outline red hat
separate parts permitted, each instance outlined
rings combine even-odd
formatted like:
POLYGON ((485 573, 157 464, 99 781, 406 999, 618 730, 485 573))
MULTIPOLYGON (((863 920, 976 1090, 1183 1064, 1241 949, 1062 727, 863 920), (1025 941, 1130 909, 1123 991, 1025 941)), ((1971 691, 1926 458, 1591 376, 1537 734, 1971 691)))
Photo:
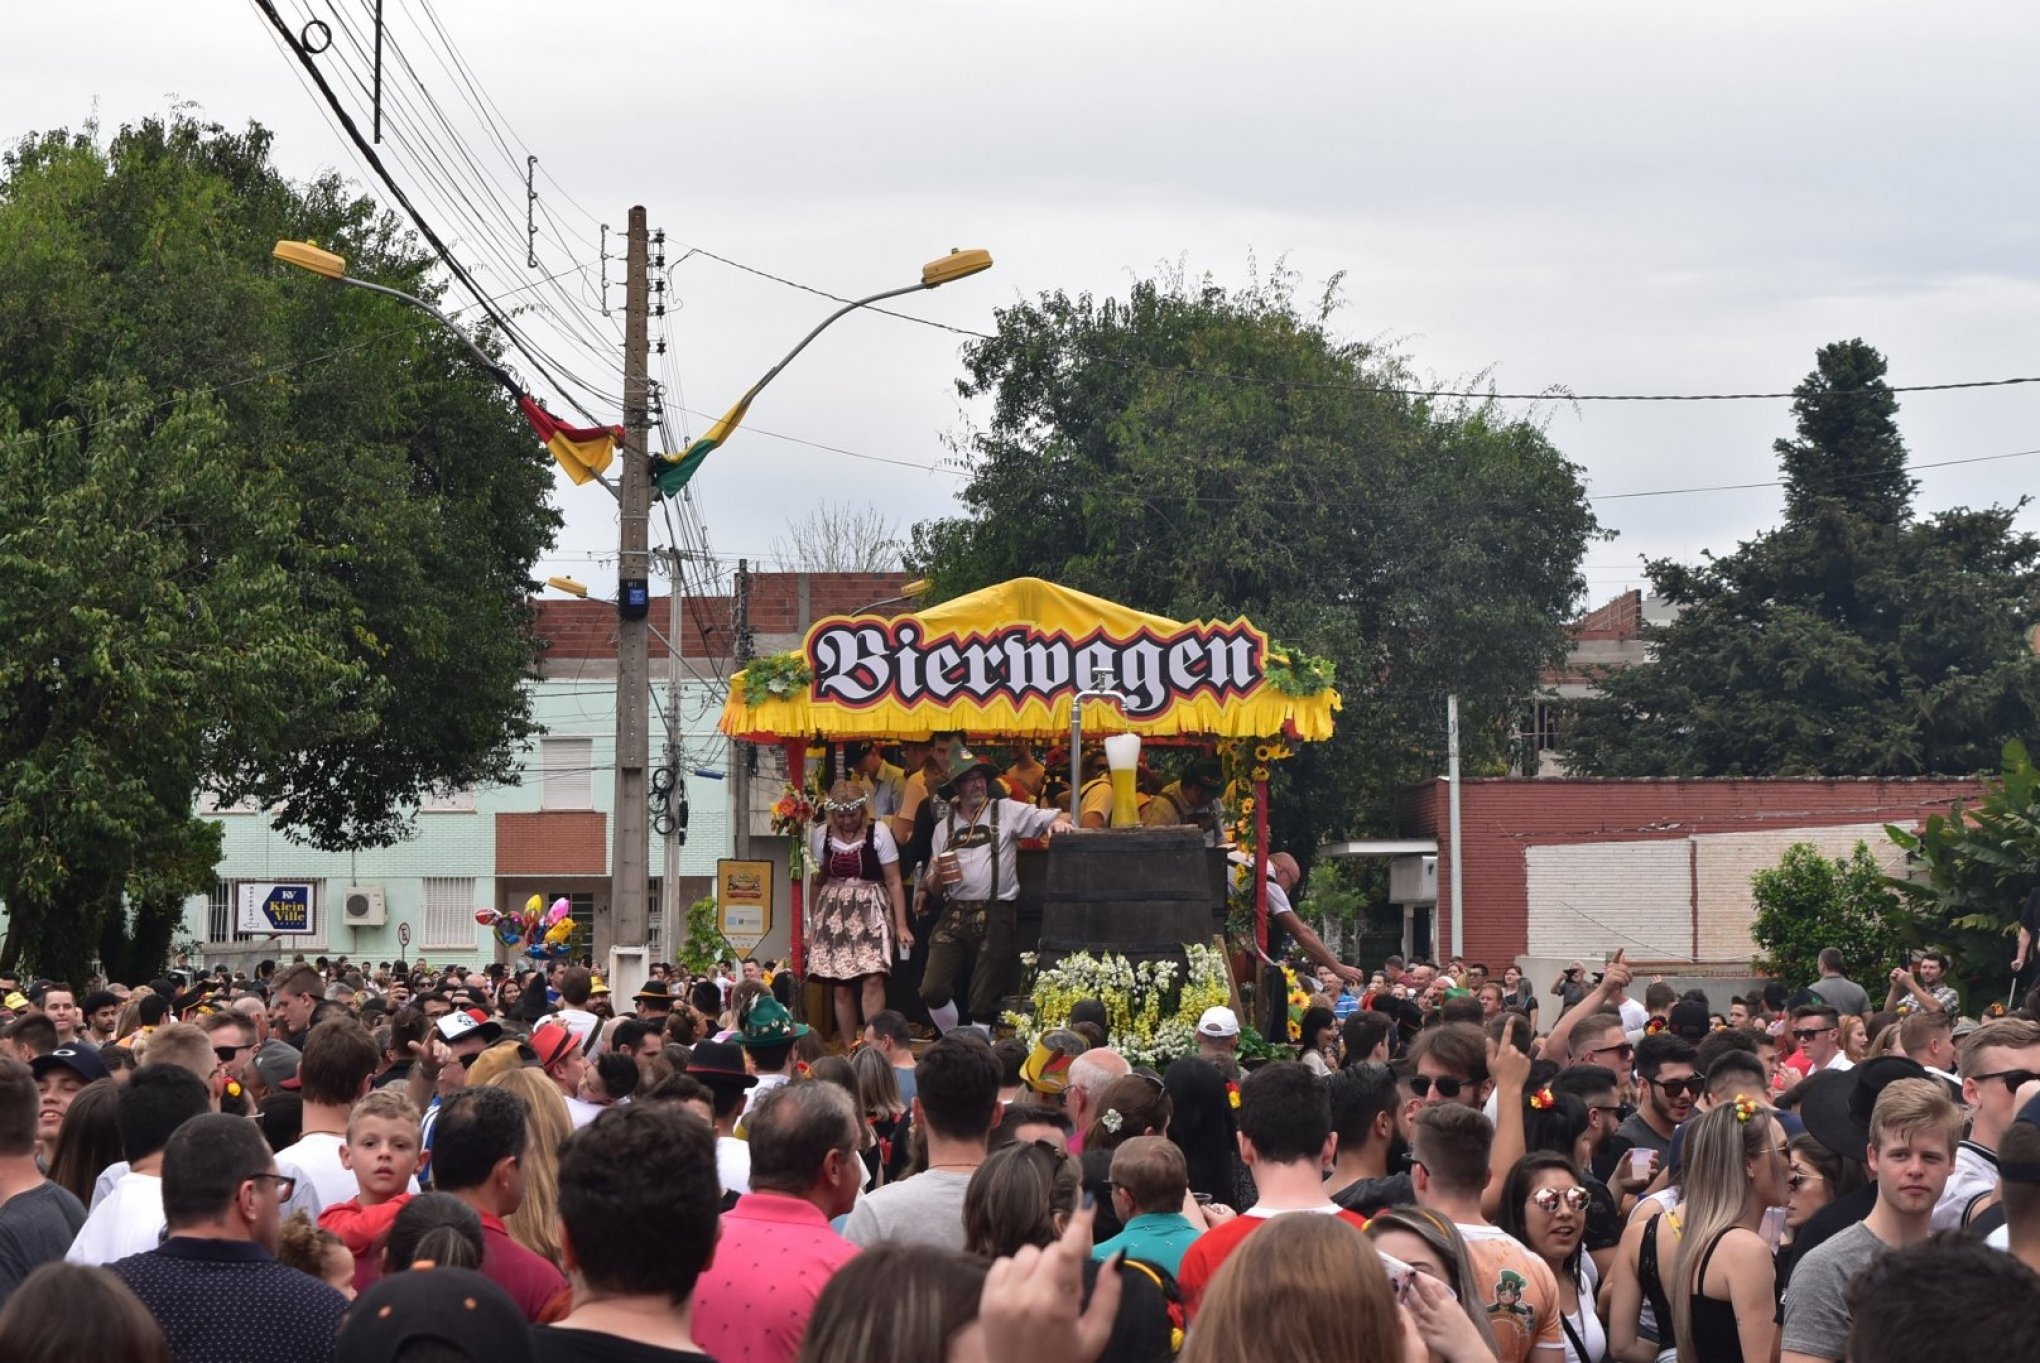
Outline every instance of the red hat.
POLYGON ((534 1029, 529 1039, 529 1044, 543 1069, 550 1071, 580 1048, 580 1041, 569 1027, 562 1023, 548 1022, 534 1029))

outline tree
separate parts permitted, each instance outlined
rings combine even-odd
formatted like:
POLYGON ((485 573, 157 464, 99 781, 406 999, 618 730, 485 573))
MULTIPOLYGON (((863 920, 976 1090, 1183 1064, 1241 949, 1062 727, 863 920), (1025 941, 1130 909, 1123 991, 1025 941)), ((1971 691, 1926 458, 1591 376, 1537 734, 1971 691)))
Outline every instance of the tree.
POLYGON ((896 523, 871 504, 859 507, 848 502, 832 502, 819 505, 797 521, 788 520, 788 536, 775 539, 770 549, 775 560, 787 571, 873 573, 894 571, 900 567, 905 548, 896 523))
POLYGON ((181 117, 124 129, 102 147, 93 132, 29 137, 0 166, 0 576, 0 890, 10 913, 3 958, 58 975, 84 971, 95 957, 131 978, 160 963, 186 896, 211 888, 218 832, 191 814, 199 790, 270 806, 287 834, 329 849, 386 843, 400 836, 425 792, 515 778, 519 748, 535 730, 524 685, 537 657, 528 603, 530 569, 555 530, 547 456, 455 338, 412 310, 274 266, 268 250, 278 237, 312 238, 349 257, 352 272, 435 298, 429 260, 389 217, 330 177, 293 187, 269 163, 269 135, 255 127, 237 135, 181 117))
POLYGON ((1178 619, 1247 616, 1285 645, 1334 662, 1344 703, 1336 737, 1277 767, 1276 842, 1305 855, 1328 837, 1392 822, 1395 792, 1442 769, 1447 693, 1461 695, 1469 770, 1500 769, 1511 707, 1535 688, 1540 668, 1562 656, 1560 624, 1583 587, 1577 567, 1596 526, 1575 469, 1531 423, 1506 419, 1490 405, 1425 397, 1396 357, 1331 336, 1332 289, 1314 315, 1298 314, 1291 276, 1278 269, 1271 279, 1236 292, 1174 280, 1140 280, 1123 300, 1050 293, 1000 312, 996 336, 966 347, 962 396, 991 399, 990 423, 960 443, 969 471, 963 516, 916 525, 910 565, 930 575, 936 600, 1028 573, 1178 619))
POLYGON ((2011 529, 2020 507, 1958 508, 1917 520, 1883 357, 1859 339, 1823 347, 1815 371, 1796 390, 1797 438, 1775 443, 1787 484, 1785 521, 1729 554, 1693 567, 1659 559, 1646 565, 1658 593, 1683 608, 1671 623, 1648 630, 1654 660, 1602 679, 1601 697, 1581 704, 1568 743, 1568 761, 1577 772, 1609 776, 1862 775, 1961 774, 1990 768, 2004 740, 2031 731, 2040 715, 2040 664, 2028 644, 2028 631, 2040 614, 2040 540, 2011 529))
POLYGON ((1818 977, 1818 952, 1830 946, 1843 952, 1844 972, 1873 990, 1906 948, 1900 901, 1865 844, 1859 841, 1848 858, 1829 860, 1808 842, 1790 846, 1777 866, 1756 872, 1752 879, 1753 935, 1764 954, 1754 962, 1755 968, 1796 988, 1818 977))
POLYGON ((1967 811, 1958 803, 1947 816, 1929 815, 1918 832, 1889 825, 1886 833, 1910 855, 1910 874, 1890 882, 1911 913, 1946 943, 1968 979, 1991 992, 2009 980, 2014 933, 2024 899, 2040 887, 2040 774, 2023 743, 2015 740, 2003 748, 1999 776, 1986 783, 1982 799, 1967 811))

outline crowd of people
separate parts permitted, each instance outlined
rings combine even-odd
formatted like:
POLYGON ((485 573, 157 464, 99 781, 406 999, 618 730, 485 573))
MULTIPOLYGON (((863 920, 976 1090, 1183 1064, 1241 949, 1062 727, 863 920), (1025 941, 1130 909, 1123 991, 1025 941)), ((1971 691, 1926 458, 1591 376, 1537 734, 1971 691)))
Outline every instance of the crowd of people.
POLYGON ((1882 1007, 1826 952, 1816 979, 1720 1001, 1635 977, 1619 953, 1596 973, 1578 964, 1541 992, 1514 969, 1390 959, 1376 972, 1322 970, 1290 1058, 1241 1060, 1239 1017, 1222 1005, 1196 1019, 1197 1052, 1149 1070, 1114 1050, 1103 1000, 1084 1000, 1032 1045, 965 1025, 940 1033, 879 1008, 849 1048, 827 1045, 787 1007, 786 975, 753 960, 692 980, 662 968, 621 1008, 585 965, 525 971, 301 960, 128 987, 0 978, 0 1359, 234 1360, 929 1360, 1385 1359, 1515 1363, 1879 1363, 1920 1354, 2040 1356, 2040 1004, 1968 1018, 1948 959, 1932 953, 1889 972, 1882 1007))

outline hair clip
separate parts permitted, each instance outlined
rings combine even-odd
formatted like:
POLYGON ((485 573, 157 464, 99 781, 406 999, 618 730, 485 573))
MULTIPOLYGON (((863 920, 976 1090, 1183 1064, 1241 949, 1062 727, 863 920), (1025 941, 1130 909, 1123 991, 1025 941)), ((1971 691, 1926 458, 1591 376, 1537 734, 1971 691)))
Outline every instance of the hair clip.
POLYGON ((1531 1094, 1528 1099, 1529 1105, 1534 1111, 1546 1111, 1553 1107, 1555 1100, 1552 1091, 1548 1086, 1544 1086, 1531 1094))
POLYGON ((1240 1086, 1235 1082, 1229 1081, 1225 1084, 1230 1107, 1236 1110, 1241 1107, 1241 1099, 1240 1086))
POLYGON ((1108 1108, 1099 1116, 1099 1124, 1108 1132, 1116 1135, 1121 1129, 1124 1124, 1124 1117, 1115 1109, 1108 1108))
POLYGON ((1668 1024, 1665 1019, 1657 1017, 1651 1017, 1646 1025, 1645 1030, 1646 1035, 1658 1035, 1667 1030, 1668 1024))
POLYGON ((1758 1104, 1746 1096, 1738 1096, 1735 1100, 1733 1106, 1736 1118, 1739 1123, 1746 1124, 1752 1120, 1759 1110, 1758 1104))

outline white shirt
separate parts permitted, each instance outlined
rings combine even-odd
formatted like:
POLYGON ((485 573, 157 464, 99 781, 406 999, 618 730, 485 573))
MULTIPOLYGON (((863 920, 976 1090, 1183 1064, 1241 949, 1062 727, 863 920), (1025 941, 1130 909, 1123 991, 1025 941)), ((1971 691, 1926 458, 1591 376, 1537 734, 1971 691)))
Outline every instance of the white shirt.
MULTIPOLYGON (((772 1089, 789 1082, 789 1076, 782 1074, 764 1074, 757 1076, 757 1084, 747 1094, 744 1110, 746 1114, 752 1109, 763 1095, 772 1089)), ((748 1169, 748 1158, 745 1165, 748 1169)))
MULTIPOLYGON (((276 1164, 279 1174, 293 1178, 295 1185, 291 1199, 281 1204, 280 1215, 285 1220, 300 1209, 315 1223, 324 1206, 312 1181, 294 1162, 279 1159, 276 1164)), ((117 1161, 101 1173, 96 1181, 90 1205, 96 1209, 116 1188, 120 1179, 131 1171, 127 1161, 117 1161)), ((412 1191, 418 1191, 414 1178, 412 1191)))
POLYGON ((135 1254, 152 1251, 160 1244, 165 1224, 160 1177, 128 1171, 120 1176, 110 1194, 93 1208, 66 1255, 67 1262, 86 1265, 103 1266, 135 1254))
POLYGON ((596 1033, 601 1021, 593 1014, 582 1009, 562 1008, 553 1018, 566 1026, 585 1050, 590 1037, 596 1033))
MULTIPOLYGON (((818 869, 822 867, 829 851, 856 851, 862 849, 864 837, 860 834, 847 841, 840 839, 824 825, 817 825, 810 834, 808 851, 811 865, 818 869)), ((888 827, 882 821, 873 824, 873 848, 880 866, 896 865, 900 859, 897 844, 888 827)))
POLYGON ((990 847, 991 801, 980 807, 974 820, 965 820, 954 806, 951 815, 936 821, 930 856, 938 856, 951 847, 951 823, 955 823, 962 882, 948 890, 950 900, 989 900, 992 894, 993 856, 997 857, 998 898, 1004 903, 1018 896, 1017 845, 1020 840, 1039 836, 1064 814, 1064 810, 1033 807, 1011 800, 999 800, 997 849, 990 847))
POLYGON ((570 1117, 573 1128, 577 1130, 589 1124, 604 1110, 602 1106, 590 1103, 576 1096, 567 1096, 563 1095, 570 1117))
POLYGON ((1994 1153, 1966 1139, 1959 1144, 1949 1177, 1931 1215, 1931 1228, 1936 1231, 1959 1228, 1968 1205, 1980 1194, 1996 1189, 1999 1184, 1999 1163, 1994 1153))
POLYGON ((1631 998, 1625 997, 1617 1005, 1625 1029, 1631 1032, 1640 1032, 1647 1028, 1650 1020, 1648 1009, 1642 1004, 1631 998))
POLYGON ((1846 1054, 1838 1049, 1834 1055, 1826 1064, 1817 1067, 1811 1072, 1843 1072, 1854 1069, 1854 1062, 1849 1059, 1846 1054))
POLYGON ((1268 917, 1272 920, 1282 915, 1294 913, 1294 909, 1283 887, 1271 877, 1267 882, 1266 897, 1268 917))
POLYGON ((719 1181, 725 1193, 749 1194, 750 1190, 750 1154, 747 1142, 734 1137, 719 1136, 716 1143, 717 1164, 719 1181))
POLYGON ((285 1160, 295 1163, 301 1171, 301 1178, 309 1180, 314 1189, 321 1209, 358 1196, 358 1184, 354 1174, 341 1163, 340 1150, 345 1138, 340 1133, 312 1132, 303 1134, 299 1141, 276 1152, 280 1170, 285 1160))

